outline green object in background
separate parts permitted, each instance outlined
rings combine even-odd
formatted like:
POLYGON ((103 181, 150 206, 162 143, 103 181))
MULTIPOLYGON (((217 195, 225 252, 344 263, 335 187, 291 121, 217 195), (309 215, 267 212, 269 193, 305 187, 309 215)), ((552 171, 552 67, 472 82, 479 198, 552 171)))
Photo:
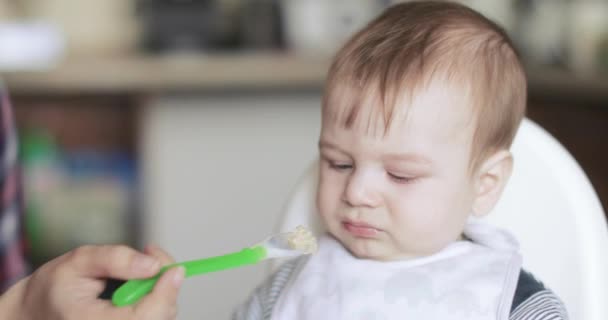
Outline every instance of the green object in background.
POLYGON ((254 264, 265 259, 267 255, 267 251, 265 247, 261 246, 253 246, 255 247, 246 248, 238 252, 215 257, 207 258, 179 263, 173 264, 162 268, 159 274, 151 278, 129 280, 118 289, 112 296, 112 301, 115 306, 125 306, 133 304, 137 302, 148 293, 150 293, 161 275, 170 268, 180 266, 184 267, 185 271, 185 278, 228 269, 247 265, 254 264))
POLYGON ((59 146, 53 134, 43 128, 36 128, 22 131, 20 150, 23 167, 25 210, 24 226, 29 247, 28 256, 35 268, 60 255, 81 245, 119 243, 132 245, 129 234, 131 206, 133 185, 129 175, 133 171, 127 158, 98 151, 93 147, 65 150, 59 146))
POLYGON ((41 216, 42 204, 39 203, 40 195, 44 190, 44 185, 50 184, 55 180, 58 173, 58 167, 57 167, 59 151, 52 135, 44 130, 33 130, 24 132, 20 137, 20 155, 24 170, 25 212, 25 232, 30 246, 32 262, 36 265, 44 263, 48 258, 45 253, 45 249, 43 233, 43 221, 41 216))
POLYGON ((26 166, 37 164, 41 162, 55 161, 57 158, 59 153, 57 145, 52 135, 44 130, 35 130, 24 132, 21 136, 21 158, 26 166))

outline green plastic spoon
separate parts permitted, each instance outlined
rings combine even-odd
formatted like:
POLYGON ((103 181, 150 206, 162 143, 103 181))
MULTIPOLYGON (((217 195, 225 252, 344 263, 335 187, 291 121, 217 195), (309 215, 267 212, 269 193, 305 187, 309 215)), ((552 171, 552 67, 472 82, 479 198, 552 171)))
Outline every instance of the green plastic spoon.
POLYGON ((133 304, 137 302, 146 295, 151 292, 159 277, 167 270, 173 267, 180 266, 184 267, 186 278, 198 275, 225 270, 242 266, 251 265, 270 258, 291 257, 314 253, 317 247, 316 240, 310 231, 302 226, 298 226, 295 231, 277 234, 254 246, 246 248, 236 252, 223 255, 178 263, 163 267, 159 273, 153 277, 145 279, 133 279, 128 281, 118 288, 112 296, 112 303, 116 306, 125 306, 133 304))

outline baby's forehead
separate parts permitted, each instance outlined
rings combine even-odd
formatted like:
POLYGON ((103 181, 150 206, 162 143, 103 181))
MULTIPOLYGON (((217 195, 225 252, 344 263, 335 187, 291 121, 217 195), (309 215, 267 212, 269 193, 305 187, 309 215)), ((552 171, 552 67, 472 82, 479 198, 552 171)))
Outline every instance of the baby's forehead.
POLYGON ((474 100, 466 86, 460 85, 437 79, 430 82, 426 85, 413 88, 402 88, 393 92, 382 92, 373 86, 359 88, 343 85, 335 88, 335 92, 329 92, 323 110, 323 125, 333 125, 356 130, 374 136, 381 136, 396 130, 401 131, 408 128, 443 129, 445 130, 433 130, 437 132, 444 131, 448 134, 454 134, 472 126, 475 120, 474 100))

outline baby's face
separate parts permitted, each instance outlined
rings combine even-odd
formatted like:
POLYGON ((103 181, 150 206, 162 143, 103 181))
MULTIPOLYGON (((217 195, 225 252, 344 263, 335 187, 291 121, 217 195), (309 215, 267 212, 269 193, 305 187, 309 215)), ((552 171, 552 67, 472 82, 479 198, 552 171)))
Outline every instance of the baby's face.
POLYGON ((425 256, 435 253, 460 237, 471 210, 475 189, 468 169, 474 124, 466 100, 460 98, 457 91, 438 84, 432 84, 428 89, 418 92, 413 100, 406 106, 400 106, 395 110, 407 110, 406 120, 397 118, 386 136, 366 134, 365 111, 358 118, 363 120, 347 130, 340 124, 323 121, 320 142, 321 165, 317 204, 322 219, 329 232, 340 241, 357 257, 381 260, 394 260, 425 256))

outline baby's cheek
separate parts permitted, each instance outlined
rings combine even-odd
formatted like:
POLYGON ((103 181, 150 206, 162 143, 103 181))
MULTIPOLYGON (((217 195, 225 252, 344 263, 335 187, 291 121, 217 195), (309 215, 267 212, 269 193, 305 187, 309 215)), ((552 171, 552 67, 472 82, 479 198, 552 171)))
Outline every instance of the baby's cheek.
POLYGON ((326 204, 340 200, 340 188, 339 184, 334 181, 326 181, 329 179, 321 179, 318 186, 318 198, 326 204))
POLYGON ((422 237, 427 238, 438 232, 438 229, 441 229, 443 222, 439 215, 436 207, 432 203, 416 202, 412 202, 392 210, 393 214, 394 224, 405 237, 410 238, 417 238, 422 237))

